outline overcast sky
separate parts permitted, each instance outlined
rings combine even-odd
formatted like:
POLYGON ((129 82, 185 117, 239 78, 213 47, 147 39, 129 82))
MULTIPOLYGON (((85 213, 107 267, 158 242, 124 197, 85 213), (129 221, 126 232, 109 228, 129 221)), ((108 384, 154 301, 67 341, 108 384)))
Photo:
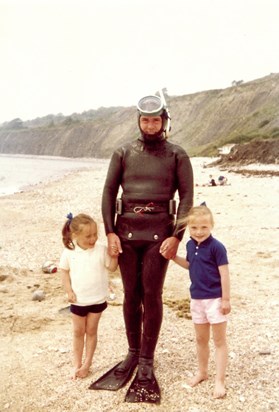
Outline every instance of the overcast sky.
POLYGON ((279 0, 86 0, 0 0, 0 123, 19 117, 24 120, 60 113, 67 115, 104 106, 133 106, 144 95, 153 93, 160 88, 166 87, 170 95, 181 95, 206 90, 230 87, 233 80, 250 81, 279 71, 279 0))

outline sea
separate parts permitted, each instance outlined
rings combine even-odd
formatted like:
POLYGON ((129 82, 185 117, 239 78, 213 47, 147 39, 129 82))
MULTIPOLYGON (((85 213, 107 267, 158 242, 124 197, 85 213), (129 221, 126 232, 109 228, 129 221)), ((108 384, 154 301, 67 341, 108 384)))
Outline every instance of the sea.
MULTIPOLYGON (((101 164, 108 166, 109 159, 83 158, 72 158, 53 156, 16 155, 10 154, 0 154, 0 197, 27 190, 34 185, 44 183, 58 179, 72 171, 76 171, 84 169, 93 168, 101 164)), ((205 169, 205 166, 218 158, 208 158, 191 158, 192 164, 195 171, 196 183, 206 183, 208 180, 208 174, 213 172, 218 173, 218 169, 205 169)), ((267 170, 279 172, 279 164, 266 165, 260 164, 255 164, 242 167, 248 170, 267 170)), ((232 180, 232 176, 230 176, 230 181, 232 180)))
POLYGON ((105 163, 108 161, 104 159, 86 158, 71 158, 51 156, 16 155, 12 155, 0 154, 0 196, 8 195, 27 190, 30 186, 55 180, 73 171, 92 168, 98 163, 105 163))

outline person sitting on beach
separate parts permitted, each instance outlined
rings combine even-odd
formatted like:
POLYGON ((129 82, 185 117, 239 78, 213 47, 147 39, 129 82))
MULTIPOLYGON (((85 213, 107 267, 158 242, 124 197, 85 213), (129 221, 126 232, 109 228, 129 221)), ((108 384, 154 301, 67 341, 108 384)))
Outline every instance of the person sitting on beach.
POLYGON ((209 186, 217 186, 216 182, 212 175, 209 175, 210 180, 209 181, 209 186))
POLYGON ((228 180, 226 177, 221 175, 221 176, 218 177, 218 181, 219 185, 225 185, 227 184, 227 180, 228 180))
POLYGON ((106 246, 96 243, 98 238, 97 225, 93 218, 85 214, 78 214, 74 218, 70 212, 62 229, 62 237, 65 248, 62 253, 59 266, 62 274, 62 284, 68 296, 68 300, 71 304, 70 309, 72 315, 73 333, 73 356, 74 370, 71 377, 73 379, 86 377, 88 375, 97 343, 97 331, 98 325, 102 312, 106 309, 107 305, 106 299, 108 295, 108 271, 115 271, 118 265, 118 256, 112 257, 108 255, 106 246), (83 364, 82 361, 84 349, 85 349, 85 359, 83 364))
POLYGON ((220 398, 224 397, 226 393, 225 386, 225 379, 228 351, 226 337, 227 315, 231 312, 230 297, 230 285, 227 252, 225 246, 219 241, 212 236, 211 231, 214 224, 212 212, 207 206, 198 206, 192 208, 181 225, 188 225, 190 235, 190 239, 186 245, 186 257, 174 256, 173 261, 184 268, 189 269, 191 284, 190 288, 191 300, 190 307, 193 321, 195 327, 198 363, 198 372, 189 383, 193 387, 208 378, 209 345, 210 331, 212 327, 214 346, 215 344, 216 373, 214 393, 214 398, 220 398))

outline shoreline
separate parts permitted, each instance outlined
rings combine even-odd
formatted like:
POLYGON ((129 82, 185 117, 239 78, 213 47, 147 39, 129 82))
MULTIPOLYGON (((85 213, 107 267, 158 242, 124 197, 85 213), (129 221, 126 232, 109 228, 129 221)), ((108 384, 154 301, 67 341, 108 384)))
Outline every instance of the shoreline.
POLYGON ((106 164, 107 160, 105 159, 87 158, 72 158, 53 156, 18 155, 15 154, 7 155, 0 154, 0 158, 2 158, 2 162, 0 166, 0 197, 26 191, 31 189, 35 186, 48 183, 48 182, 59 179, 70 173, 88 168, 89 169, 95 167, 96 164, 106 164))
MULTIPOLYGON (((34 161, 38 167, 38 160, 43 165, 43 161, 53 162, 54 167, 52 171, 48 172, 36 178, 32 172, 32 177, 25 177, 26 180, 31 179, 31 183, 25 183, 22 181, 16 184, 10 183, 7 187, 5 180, 6 179, 5 174, 1 176, 1 168, 0 171, 0 198, 6 196, 12 195, 16 193, 21 193, 32 190, 56 180, 63 179, 63 177, 76 172, 87 169, 89 170, 97 164, 108 165, 110 159, 92 158, 73 158, 54 156, 41 156, 33 155, 11 154, 0 154, 0 158, 6 159, 18 159, 34 161), (57 167, 60 161, 60 165, 57 169, 57 167), (5 183, 3 187, 3 182, 5 183)), ((221 172, 241 174, 245 176, 279 176, 279 164, 262 164, 264 163, 241 164, 231 163, 216 165, 215 161, 221 158, 219 157, 195 157, 191 159, 192 163, 198 164, 202 164, 204 169, 217 169, 221 172)), ((24 167, 28 169, 31 165, 24 165, 21 173, 24 173, 24 167)), ((15 181, 19 180, 15 177, 15 181)))

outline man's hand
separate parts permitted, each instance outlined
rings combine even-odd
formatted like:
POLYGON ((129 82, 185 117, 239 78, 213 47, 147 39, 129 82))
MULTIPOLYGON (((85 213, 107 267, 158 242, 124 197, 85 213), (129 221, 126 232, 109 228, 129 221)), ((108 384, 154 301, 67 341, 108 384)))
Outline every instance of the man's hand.
POLYGON ((115 257, 119 256, 120 253, 122 253, 122 249, 120 240, 118 236, 114 233, 110 233, 107 235, 108 247, 108 253, 111 257, 115 257))
POLYGON ((166 238, 162 243, 160 248, 160 252, 164 258, 169 260, 174 258, 176 255, 179 244, 179 239, 173 236, 172 237, 166 238))

